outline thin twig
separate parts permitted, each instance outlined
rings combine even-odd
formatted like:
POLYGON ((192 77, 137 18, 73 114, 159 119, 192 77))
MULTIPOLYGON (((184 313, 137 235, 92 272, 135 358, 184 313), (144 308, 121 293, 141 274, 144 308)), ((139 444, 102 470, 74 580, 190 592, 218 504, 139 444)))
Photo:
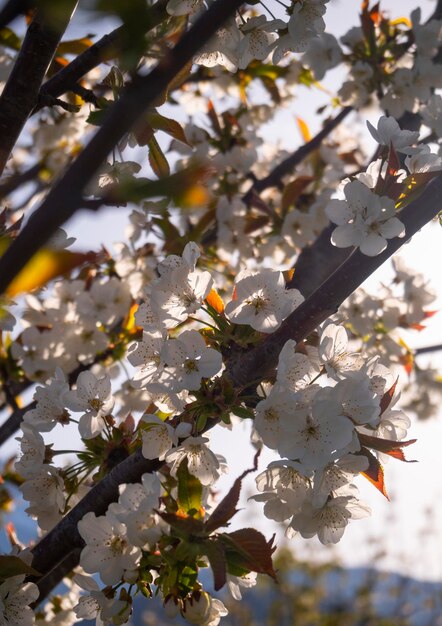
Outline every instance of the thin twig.
POLYGON ((41 163, 37 163, 28 169, 22 172, 16 173, 12 175, 5 179, 0 185, 0 200, 2 199, 17 189, 21 186, 35 179, 41 171, 42 167, 41 163))
MULTIPOLYGON (((78 94, 78 81, 84 77, 90 71, 102 63, 114 58, 119 52, 124 51, 125 34, 126 28, 124 25, 105 35, 58 72, 41 87, 40 95, 50 95, 57 98, 68 91, 72 91, 78 94)), ((155 27, 167 17, 166 7, 168 0, 160 0, 152 6, 149 15, 149 21, 146 25, 146 32, 155 27)), ((40 110, 38 104, 34 112, 40 110)))
POLYGON ((325 124, 324 128, 320 131, 309 141, 303 145, 273 169, 268 176, 254 182, 251 188, 244 196, 243 200, 247 205, 251 198, 252 192, 259 193, 271 187, 279 187, 283 178, 288 174, 310 154, 321 146, 323 141, 345 118, 348 114, 354 110, 350 105, 342 109, 337 115, 325 124))
POLYGON ((415 356, 423 354, 426 354, 439 351, 442 351, 442 344, 436 344, 438 345, 434 345, 418 348, 414 350, 414 354, 415 356))

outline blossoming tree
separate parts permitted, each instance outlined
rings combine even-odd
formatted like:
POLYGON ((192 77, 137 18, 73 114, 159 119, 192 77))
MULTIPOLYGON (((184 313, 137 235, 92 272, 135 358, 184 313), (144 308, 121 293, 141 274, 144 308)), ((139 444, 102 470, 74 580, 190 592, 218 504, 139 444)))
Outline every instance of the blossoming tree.
POLYGON ((432 377, 416 365, 413 351, 401 338, 401 329, 421 329, 435 295, 425 279, 395 257, 393 281, 372 295, 358 286, 442 209, 442 161, 438 153, 442 132, 441 84, 442 2, 425 22, 417 8, 410 17, 391 18, 378 4, 362 3, 359 22, 339 41, 324 28, 328 0, 293 0, 243 3, 239 0, 134 0, 130 3, 99 0, 88 4, 92 24, 109 17, 119 26, 98 40, 63 38, 64 31, 76 17, 74 0, 8 1, 0 11, 1 76, 5 83, 0 99, 0 196, 5 199, 0 218, 0 361, 1 443, 16 434, 18 455, 3 466, 2 503, 18 485, 40 532, 31 546, 25 546, 9 526, 10 553, 0 555, 0 624, 74 624, 88 617, 100 624, 123 624, 130 619, 134 596, 159 594, 169 615, 180 614, 191 623, 215 626, 226 613, 224 604, 205 589, 198 573, 210 567, 215 593, 227 586, 235 598, 261 574, 276 577, 272 561, 273 543, 252 527, 229 532, 245 475, 255 471, 257 500, 265 517, 285 525, 287 537, 318 538, 323 544, 339 542, 348 523, 371 512, 358 496, 357 481, 366 476, 385 496, 382 461, 389 456, 404 461, 410 420, 403 408, 416 402, 412 392, 401 404, 398 372, 405 369, 424 397, 432 377), (328 71, 339 66, 344 82, 321 110, 322 128, 314 138, 300 119, 304 143, 289 153, 265 140, 263 130, 283 106, 289 107, 301 84, 315 92, 328 71), (99 232, 95 252, 68 250, 73 243, 61 226, 80 209, 98 211, 103 205, 127 212, 125 238, 110 250, 102 247, 99 232), (216 482, 228 467, 209 442, 212 428, 237 428, 242 421, 249 422, 257 456, 224 497, 215 496, 216 482), (379 108, 378 125, 367 124, 376 150, 370 159, 344 122, 363 120, 368 106, 379 108), (258 470, 260 448, 274 450, 275 461, 258 470), (57 428, 69 442, 69 456, 50 439, 57 428))

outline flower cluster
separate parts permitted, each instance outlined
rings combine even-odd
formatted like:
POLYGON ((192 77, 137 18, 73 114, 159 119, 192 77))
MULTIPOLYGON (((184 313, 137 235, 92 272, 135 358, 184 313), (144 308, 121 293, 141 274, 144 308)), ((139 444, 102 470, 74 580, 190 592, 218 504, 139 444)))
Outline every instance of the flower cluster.
POLYGON ((363 355, 349 352, 347 334, 344 327, 330 323, 321 330, 318 348, 309 346, 306 354, 296 351, 296 343, 290 339, 285 345, 279 358, 276 382, 265 399, 260 401, 256 408, 255 428, 264 445, 277 451, 283 459, 273 462, 256 480, 260 493, 253 498, 264 503, 265 516, 280 522, 288 521, 287 535, 292 536, 298 532, 304 537, 318 536, 322 543, 336 543, 342 536, 349 520, 365 517, 369 514, 369 508, 358 500, 358 491, 352 480, 360 473, 369 469, 371 454, 364 443, 363 435, 368 433, 373 438, 370 445, 376 449, 376 439, 388 439, 390 443, 404 438, 410 422, 402 412, 392 408, 397 399, 389 399, 393 376, 375 359, 367 360, 363 355))

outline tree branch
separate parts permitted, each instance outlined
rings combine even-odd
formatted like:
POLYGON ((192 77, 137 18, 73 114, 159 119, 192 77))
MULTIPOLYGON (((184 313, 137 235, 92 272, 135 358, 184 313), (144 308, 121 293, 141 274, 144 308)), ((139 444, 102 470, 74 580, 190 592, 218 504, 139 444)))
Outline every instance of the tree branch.
POLYGON ((139 482, 143 474, 155 472, 162 466, 163 462, 156 460, 151 461, 144 459, 140 449, 134 453, 111 470, 109 474, 87 493, 81 501, 48 533, 40 541, 32 550, 33 556, 32 566, 43 576, 35 581, 42 586, 39 602, 44 599, 43 592, 49 593, 51 589, 49 581, 58 582, 57 578, 62 577, 67 573, 63 567, 63 563, 73 550, 76 550, 76 561, 70 561, 71 569, 78 563, 80 551, 84 544, 77 527, 79 521, 89 512, 93 512, 98 516, 105 514, 109 505, 119 498, 119 485, 125 483, 132 483, 139 482), (60 564, 62 572, 57 569, 60 564))
MULTIPOLYGON (((125 35, 126 27, 123 25, 105 35, 90 47, 79 55, 65 67, 60 70, 41 87, 39 95, 46 96, 58 97, 68 91, 77 91, 78 87, 77 82, 82 78, 90 71, 102 63, 115 57, 119 51, 124 51, 125 35)), ((149 21, 146 25, 146 32, 155 27, 168 16, 166 11, 166 7, 168 0, 160 0, 152 6, 149 15, 149 21)), ((43 104, 37 106, 34 112, 40 109, 43 104)))
POLYGON ((266 338, 262 343, 252 350, 239 355, 234 363, 228 365, 228 376, 237 384, 246 386, 256 379, 257 372, 263 377, 270 373, 276 366, 280 351, 287 340, 292 339, 299 342, 309 334, 321 323, 337 311, 342 302, 352 294, 360 285, 367 278, 419 230, 442 210, 442 174, 430 182, 419 197, 404 208, 398 215, 407 230, 404 237, 390 239, 384 252, 374 257, 369 257, 356 250, 343 262, 341 266, 324 281, 282 324, 280 328, 266 338))
POLYGON ((312 152, 320 147, 323 141, 341 122, 348 114, 354 110, 352 106, 346 106, 336 116, 326 123, 323 129, 317 133, 317 135, 299 148, 291 155, 284 160, 271 171, 269 175, 262 179, 255 181, 250 189, 244 196, 243 201, 247 204, 249 203, 253 192, 259 193, 268 188, 280 186, 283 177, 288 174, 312 152))
POLYGON ((0 11, 0 29, 6 26, 17 17, 23 14, 28 10, 35 5, 35 2, 28 0, 9 0, 5 5, 0 11))
POLYGON ((414 354, 415 356, 439 351, 442 351, 442 344, 436 344, 438 345, 433 345, 415 349, 414 354))
POLYGON ((0 260, 0 293, 4 292, 11 281, 33 255, 61 225, 73 215, 81 204, 83 191, 102 163, 118 142, 136 123, 145 110, 164 92, 171 81, 186 65, 198 51, 211 37, 222 23, 242 5, 242 0, 217 0, 209 8, 146 77, 140 77, 124 91, 120 99, 113 104, 108 113, 102 126, 65 174, 55 185, 19 235, 0 260))
POLYGON ((3 181, 0 185, 0 200, 1 200, 8 195, 14 191, 22 185, 35 179, 38 175, 42 168, 41 163, 37 163, 28 169, 22 172, 15 173, 10 176, 3 181))
POLYGON ((29 27, 11 73, 0 97, 0 174, 2 173, 11 152, 26 121, 37 103, 39 89, 49 65, 53 57, 62 35, 69 22, 76 5, 76 0, 69 0, 64 8, 56 26, 53 24, 49 25, 45 15, 43 17, 41 10, 37 12, 29 27))

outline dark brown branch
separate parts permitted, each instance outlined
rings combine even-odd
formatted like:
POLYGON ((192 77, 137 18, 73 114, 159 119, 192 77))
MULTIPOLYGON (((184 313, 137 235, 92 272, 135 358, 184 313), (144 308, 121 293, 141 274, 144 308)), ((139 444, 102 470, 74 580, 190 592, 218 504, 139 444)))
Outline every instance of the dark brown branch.
POLYGON ((53 57, 62 35, 69 22, 77 0, 72 0, 64 6, 63 14, 57 22, 57 28, 52 23, 49 27, 46 19, 38 12, 29 26, 21 48, 0 99, 0 174, 2 173, 11 152, 26 121, 37 103, 39 90, 48 67, 53 57))
POLYGON ((69 552, 63 560, 52 570, 38 580, 38 586, 40 594, 38 600, 31 606, 33 608, 42 602, 57 585, 62 581, 65 576, 69 575, 79 562, 81 552, 81 548, 79 547, 69 552))
POLYGON ((367 278, 420 229, 442 210, 442 174, 427 185, 421 196, 404 208, 399 215, 406 228, 405 238, 394 238, 389 241, 385 251, 374 257, 367 256, 357 250, 332 274, 323 282, 321 286, 294 311, 283 323, 279 329, 265 339, 259 346, 239 356, 235 363, 231 363, 228 368, 228 373, 231 379, 237 385, 248 385, 255 379, 258 371, 261 378, 272 372, 276 366, 280 351, 287 340, 292 339, 299 342, 309 334, 321 323, 337 311, 342 302, 352 294, 360 285, 367 278))
MULTIPOLYGON (((46 594, 50 591, 48 580, 56 580, 60 576, 56 573, 58 565, 63 563, 73 550, 76 550, 77 559, 79 557, 79 548, 83 547, 84 543, 78 531, 77 525, 87 512, 93 512, 98 516, 105 514, 109 505, 119 498, 119 484, 139 482, 143 474, 157 471, 163 463, 157 460, 151 461, 145 459, 141 453, 141 449, 137 451, 112 469, 108 475, 87 493, 85 497, 33 548, 33 567, 44 577, 40 579, 46 594)), ((71 563, 71 568, 75 566, 78 562, 71 563)), ((42 593, 38 601, 43 599, 42 593)))
POLYGON ((0 427, 0 446, 11 437, 19 428, 24 416, 26 412, 35 408, 37 403, 33 402, 25 407, 19 408, 13 411, 13 412, 4 422, 0 427))
POLYGON ((0 185, 0 200, 2 199, 14 191, 22 185, 27 183, 35 179, 38 175, 42 168, 41 163, 37 163, 28 169, 22 172, 13 174, 4 180, 0 185))
POLYGON ((304 247, 295 264, 295 271, 292 279, 288 282, 287 288, 297 288, 306 299, 349 257, 353 250, 352 248, 338 248, 332 245, 331 240, 331 235, 336 225, 330 225, 322 231, 313 244, 304 247))
POLYGON ((0 28, 4 28, 6 26, 17 17, 23 14, 36 4, 30 0, 9 0, 5 5, 0 11, 0 28))
POLYGON ((420 348, 415 349, 414 351, 414 355, 418 355, 431 353, 433 352, 442 351, 442 344, 438 344, 436 345, 428 346, 420 348))
POLYGON ((75 213, 81 204, 83 191, 109 153, 121 139, 134 125, 146 109, 150 105, 164 92, 171 81, 186 65, 198 51, 212 36, 221 24, 241 6, 242 0, 217 0, 202 16, 146 77, 141 77, 126 89, 119 100, 112 105, 101 128, 65 174, 55 185, 19 235, 0 260, 0 293, 4 292, 11 281, 33 255, 57 229, 75 213))
POLYGON ((288 174, 311 153, 320 147, 323 141, 345 118, 348 114, 354 110, 350 105, 342 109, 335 117, 325 124, 324 128, 320 131, 309 141, 299 148, 291 155, 274 168, 269 175, 262 179, 255 181, 250 189, 242 200, 248 205, 252 191, 259 193, 266 189, 273 187, 279 187, 284 176, 288 174))
MULTIPOLYGON (((124 45, 127 45, 127 38, 124 37, 126 29, 124 25, 117 28, 110 33, 105 35, 98 41, 79 55, 70 63, 58 72, 41 87, 40 94, 56 97, 60 96, 68 91, 78 92, 79 87, 76 83, 90 71, 102 63, 114 58, 120 52, 124 51, 124 45)), ((156 26, 168 16, 166 10, 167 0, 160 0, 154 5, 153 5, 149 14, 149 23, 146 23, 146 33, 156 26)), ((36 111, 43 106, 43 102, 37 106, 36 111)))

